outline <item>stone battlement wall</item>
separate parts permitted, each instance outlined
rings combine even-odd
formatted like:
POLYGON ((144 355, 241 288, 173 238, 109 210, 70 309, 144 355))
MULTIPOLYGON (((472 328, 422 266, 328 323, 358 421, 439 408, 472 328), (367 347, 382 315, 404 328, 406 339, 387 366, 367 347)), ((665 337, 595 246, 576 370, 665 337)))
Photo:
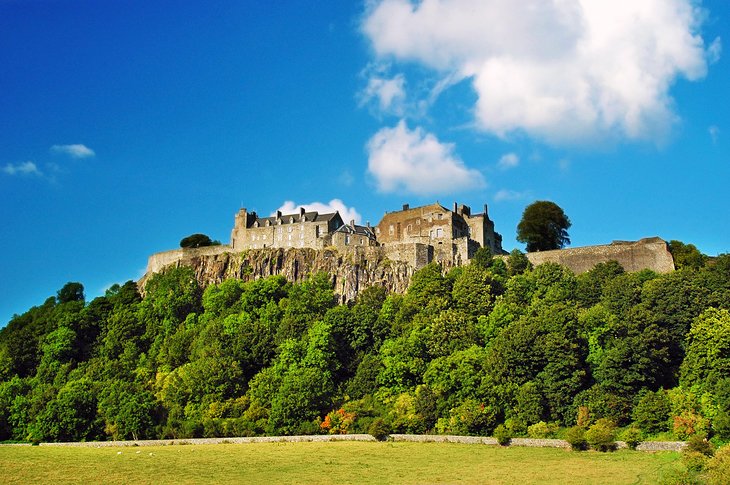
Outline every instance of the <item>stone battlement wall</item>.
POLYGON ((666 273, 675 270, 673 258, 665 241, 657 237, 652 237, 633 242, 623 241, 616 241, 607 245, 589 246, 558 250, 528 253, 527 257, 534 266, 547 262, 554 262, 567 267, 577 274, 591 270, 596 264, 613 260, 618 261, 627 272, 635 272, 645 269, 649 269, 659 273, 666 273))

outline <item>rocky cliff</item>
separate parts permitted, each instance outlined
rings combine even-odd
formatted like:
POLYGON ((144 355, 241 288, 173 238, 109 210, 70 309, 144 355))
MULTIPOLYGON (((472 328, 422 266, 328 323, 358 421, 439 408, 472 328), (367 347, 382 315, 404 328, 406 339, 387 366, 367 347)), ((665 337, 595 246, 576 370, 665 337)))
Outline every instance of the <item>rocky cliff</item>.
POLYGON ((248 250, 242 252, 234 251, 227 245, 193 249, 181 249, 154 254, 149 259, 146 273, 139 283, 141 289, 149 277, 168 268, 188 266, 193 269, 199 282, 204 286, 217 283, 230 278, 249 280, 275 275, 282 275, 292 282, 300 282, 316 272, 326 272, 331 276, 338 299, 342 302, 352 301, 360 291, 371 286, 381 286, 390 292, 404 293, 407 288, 415 267, 406 262, 389 260, 380 248, 357 248, 344 252, 333 249, 318 250, 306 248, 283 249, 279 248, 248 250))

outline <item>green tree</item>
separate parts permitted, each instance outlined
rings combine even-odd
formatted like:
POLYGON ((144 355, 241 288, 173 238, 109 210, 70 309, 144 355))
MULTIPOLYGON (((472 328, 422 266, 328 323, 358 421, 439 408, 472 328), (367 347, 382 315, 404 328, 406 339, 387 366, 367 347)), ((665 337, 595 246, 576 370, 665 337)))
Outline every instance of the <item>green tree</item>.
POLYGON ((184 238, 180 241, 180 248, 195 248, 208 246, 215 245, 219 245, 220 242, 211 240, 210 237, 204 234, 197 233, 191 235, 184 238))
POLYGON ((687 340, 687 353, 681 367, 681 384, 688 388, 693 385, 698 385, 702 388, 712 388, 719 380, 730 375, 730 314, 729 310, 709 308, 693 321, 687 340))
POLYGON ((57 299, 59 304, 75 301, 84 301, 84 288, 82 284, 77 282, 69 282, 64 285, 57 293, 57 299))
POLYGON ((567 230, 571 225, 569 218, 557 204, 549 201, 537 201, 526 207, 517 229, 517 240, 527 244, 526 248, 527 252, 541 251, 559 249, 570 243, 567 230))
POLYGON ((676 268, 679 269, 687 268, 698 269, 704 266, 707 261, 707 256, 700 252, 697 247, 692 244, 684 244, 683 242, 676 240, 671 240, 668 244, 668 248, 673 257, 676 268))

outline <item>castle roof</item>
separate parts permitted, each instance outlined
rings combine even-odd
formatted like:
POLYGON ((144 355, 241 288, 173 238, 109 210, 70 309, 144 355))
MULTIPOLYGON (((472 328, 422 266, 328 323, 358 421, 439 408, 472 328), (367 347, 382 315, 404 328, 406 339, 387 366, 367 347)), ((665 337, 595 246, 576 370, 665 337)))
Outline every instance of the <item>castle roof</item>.
POLYGON ((335 232, 340 232, 348 234, 359 235, 365 236, 372 239, 375 239, 375 235, 371 228, 367 226, 356 225, 352 224, 345 224, 337 229, 335 232))
POLYGON ((283 224, 298 223, 302 222, 302 219, 307 222, 328 222, 340 216, 338 212, 323 214, 321 214, 316 211, 290 214, 278 214, 274 216, 266 217, 257 217, 253 223, 254 224, 258 223, 259 226, 265 226, 267 222, 271 225, 275 225, 279 223, 283 224))

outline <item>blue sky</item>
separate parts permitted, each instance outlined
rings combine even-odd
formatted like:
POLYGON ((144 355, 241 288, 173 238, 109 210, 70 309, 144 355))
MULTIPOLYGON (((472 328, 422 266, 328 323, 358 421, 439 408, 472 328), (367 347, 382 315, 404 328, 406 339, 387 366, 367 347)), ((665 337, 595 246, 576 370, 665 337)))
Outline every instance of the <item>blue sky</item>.
POLYGON ((182 237, 199 231, 228 243, 235 213, 242 206, 268 215, 278 208, 313 204, 341 208, 344 217, 377 223, 385 211, 438 201, 447 206, 456 201, 478 209, 486 203, 507 250, 525 247, 515 241, 515 228, 526 205, 535 200, 555 200, 570 217, 572 247, 653 236, 693 243, 708 255, 729 252, 730 158, 730 65, 722 46, 729 36, 730 4, 724 0, 644 0, 640 2, 468 0, 430 0, 239 2, 0 0, 0 242, 2 246, 0 324, 51 296, 68 281, 81 281, 91 299, 111 284, 141 277, 149 253, 176 248, 182 237))

